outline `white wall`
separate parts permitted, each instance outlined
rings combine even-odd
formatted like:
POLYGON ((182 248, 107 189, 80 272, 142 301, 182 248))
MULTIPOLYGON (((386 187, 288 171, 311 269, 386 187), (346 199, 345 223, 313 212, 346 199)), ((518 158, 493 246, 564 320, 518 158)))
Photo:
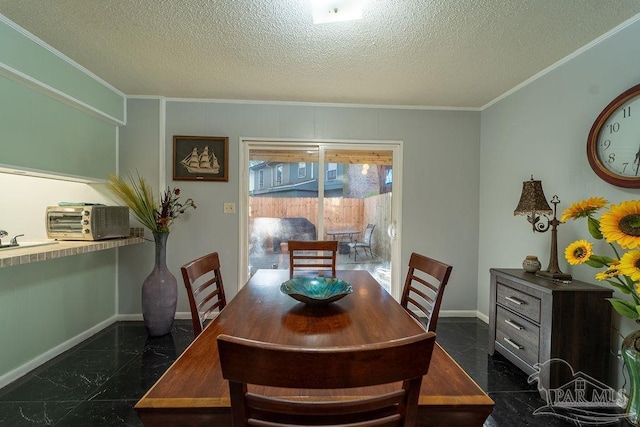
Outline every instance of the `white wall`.
MULTIPOLYGON (((472 314, 476 311, 478 224, 477 211, 478 201, 480 112, 341 107, 313 105, 289 105, 167 100, 165 116, 159 102, 151 100, 131 99, 128 105, 128 125, 121 133, 121 171, 125 172, 133 166, 150 176, 158 176, 158 170, 150 163, 133 163, 124 157, 126 152, 136 150, 135 160, 142 152, 154 157, 158 147, 154 135, 164 140, 167 184, 181 188, 185 197, 195 198, 198 208, 176 222, 168 242, 168 266, 181 283, 179 265, 216 249, 220 254, 228 299, 236 294, 238 287, 238 216, 223 213, 223 202, 239 202, 239 137, 326 139, 403 140, 404 147, 403 194, 403 217, 402 266, 404 275, 410 252, 417 251, 454 265, 442 310, 457 310, 472 314), (171 181, 172 135, 229 136, 229 183, 211 182, 171 181)), ((120 314, 140 314, 140 287, 152 264, 152 245, 143 245, 121 251, 120 300, 120 314)), ((181 288, 179 292, 178 312, 189 312, 185 293, 181 288)))
POLYGON ((100 186, 52 179, 0 173, 0 189, 2 189, 2 195, 0 199, 0 229, 7 231, 10 238, 19 234, 26 235, 20 239, 29 240, 46 239, 45 216, 45 210, 47 206, 56 205, 60 202, 81 202, 108 203, 109 198, 104 196, 104 189, 100 186))
MULTIPOLYGON (((528 180, 531 174, 542 181, 545 194, 549 200, 556 193, 562 202, 558 206, 559 214, 572 203, 593 196, 603 196, 611 202, 640 198, 638 189, 623 189, 612 186, 599 179, 591 169, 586 159, 586 142, 589 131, 598 114, 613 98, 640 81, 640 22, 636 22, 572 59, 483 111, 481 117, 480 198, 480 233, 478 283, 478 309, 487 314, 489 301, 489 269, 493 267, 519 268, 526 254, 537 255, 546 269, 548 262, 551 233, 533 233, 529 224, 524 217, 512 215, 520 196, 523 181, 528 180)), ((565 246, 578 238, 589 238, 585 221, 571 221, 558 227, 558 247, 561 269, 573 274, 574 278, 592 283, 598 282, 592 277, 597 271, 587 266, 568 267, 563 255, 565 246)), ((623 334, 636 329, 637 325, 626 320, 620 325, 617 313, 614 317, 614 327, 621 326, 623 334)), ((606 245, 597 249, 607 250, 606 245)))

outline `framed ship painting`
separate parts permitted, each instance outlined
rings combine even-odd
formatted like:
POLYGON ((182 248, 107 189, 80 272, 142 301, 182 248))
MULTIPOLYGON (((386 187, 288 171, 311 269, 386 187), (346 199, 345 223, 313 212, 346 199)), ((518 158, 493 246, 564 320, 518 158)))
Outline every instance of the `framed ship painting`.
POLYGON ((196 181, 228 181, 228 137, 188 136, 173 136, 173 180, 196 181))

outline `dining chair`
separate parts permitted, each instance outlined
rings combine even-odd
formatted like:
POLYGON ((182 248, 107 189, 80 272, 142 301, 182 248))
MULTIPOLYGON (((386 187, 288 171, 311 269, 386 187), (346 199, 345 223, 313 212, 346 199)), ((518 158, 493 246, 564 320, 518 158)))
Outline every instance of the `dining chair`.
POLYGON ((436 260, 416 253, 412 253, 409 262, 409 266, 405 282, 401 299, 401 304, 408 312, 412 316, 429 331, 435 332, 440 308, 445 288, 453 267, 436 260))
POLYGON ((317 348, 287 346, 250 340, 226 335, 218 335, 217 342, 223 378, 229 381, 232 421, 235 427, 251 425, 280 426, 312 425, 335 426, 416 426, 418 399, 423 375, 427 374, 435 341, 435 333, 426 332, 421 334, 383 343, 345 347, 333 347, 317 348), (273 395, 259 394, 253 385, 305 390, 305 399, 277 397, 273 395), (371 396, 362 395, 351 399, 340 398, 340 389, 392 384, 382 390, 366 389, 371 396), (316 395, 308 390, 322 390, 316 395), (252 388, 251 392, 246 391, 249 384, 252 388))
MULTIPOLYGON (((368 224, 364 232, 362 241, 358 241, 356 237, 355 241, 348 244, 349 248, 354 250, 354 260, 357 261, 358 248, 362 248, 366 256, 367 254, 367 249, 369 250, 369 254, 373 259, 373 255, 371 249, 371 243, 372 235, 376 224, 368 224)), ((351 255, 351 251, 349 251, 349 258, 351 255)))
POLYGON ((213 313, 217 310, 220 311, 226 306, 226 300, 220 267, 220 263, 218 253, 214 252, 198 258, 182 266, 181 270, 189 301, 191 313, 194 335, 196 337, 201 333, 205 320, 213 313))
POLYGON ((336 256, 338 248, 338 241, 322 241, 300 240, 288 240, 289 264, 290 275, 293 276, 295 270, 306 269, 322 270, 331 269, 332 276, 336 277, 336 256))

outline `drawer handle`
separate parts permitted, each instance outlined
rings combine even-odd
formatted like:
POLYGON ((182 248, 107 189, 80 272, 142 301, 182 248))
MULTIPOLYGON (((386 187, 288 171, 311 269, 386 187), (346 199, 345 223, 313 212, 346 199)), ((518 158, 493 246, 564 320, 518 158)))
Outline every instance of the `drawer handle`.
POLYGON ((504 322, 510 326, 517 330, 522 330, 525 329, 521 326, 508 319, 505 319, 504 322))
POLYGON ((509 339, 508 337, 504 337, 503 340, 513 347, 518 350, 522 350, 523 348, 523 347, 509 339))
POLYGON ((508 297, 505 297, 506 300, 515 304, 520 305, 526 304, 525 302, 520 300, 516 298, 507 296, 508 297))

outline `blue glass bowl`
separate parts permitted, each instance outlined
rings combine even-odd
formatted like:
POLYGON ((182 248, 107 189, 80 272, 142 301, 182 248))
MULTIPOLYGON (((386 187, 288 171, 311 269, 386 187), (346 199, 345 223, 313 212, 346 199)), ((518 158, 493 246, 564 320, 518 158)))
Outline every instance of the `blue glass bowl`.
POLYGON ((280 289, 283 293, 297 300, 309 305, 324 305, 338 300, 353 292, 351 284, 345 281, 330 277, 298 277, 289 280, 281 284, 280 289))

